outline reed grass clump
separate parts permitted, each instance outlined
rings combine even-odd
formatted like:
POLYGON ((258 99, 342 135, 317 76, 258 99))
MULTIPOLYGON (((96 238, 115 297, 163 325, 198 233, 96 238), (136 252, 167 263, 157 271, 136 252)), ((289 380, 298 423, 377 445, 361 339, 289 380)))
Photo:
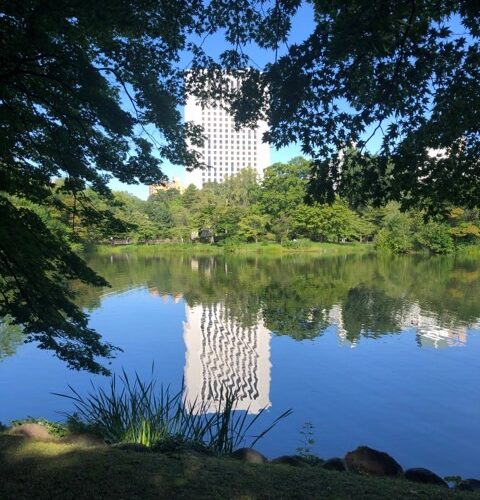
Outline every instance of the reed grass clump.
POLYGON ((92 389, 85 397, 68 385, 69 393, 56 395, 70 399, 74 404, 74 412, 66 414, 70 428, 80 428, 100 435, 112 443, 134 443, 163 450, 181 447, 201 448, 217 454, 228 454, 241 445, 247 445, 247 439, 251 439, 249 446, 253 447, 263 437, 281 420, 291 414, 291 410, 285 411, 262 430, 255 435, 250 435, 264 413, 265 408, 255 415, 249 415, 247 411, 237 411, 238 396, 227 389, 223 390, 221 397, 213 409, 208 403, 197 401, 189 404, 183 397, 184 391, 172 392, 169 387, 157 386, 153 376, 148 380, 142 380, 136 372, 131 378, 123 369, 120 375, 113 375, 107 388, 96 388, 92 383, 92 389))

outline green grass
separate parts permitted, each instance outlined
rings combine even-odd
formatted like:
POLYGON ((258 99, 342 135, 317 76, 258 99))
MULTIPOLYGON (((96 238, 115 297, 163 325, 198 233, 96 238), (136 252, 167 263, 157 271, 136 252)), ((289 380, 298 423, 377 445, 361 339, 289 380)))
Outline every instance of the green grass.
POLYGON ((182 498, 221 499, 227 498, 238 499, 315 499, 436 499, 440 500, 457 499, 474 500, 480 497, 476 494, 449 491, 443 488, 412 483, 401 479, 373 478, 344 473, 326 471, 318 467, 299 468, 283 465, 257 465, 247 464, 227 458, 219 458, 185 453, 181 454, 140 453, 120 450, 109 447, 85 447, 61 444, 54 442, 39 442, 14 436, 0 435, 0 496, 1 500, 42 499, 51 499, 55 498, 80 500, 97 498, 108 499, 164 499, 182 498))
POLYGON ((475 244, 477 245, 468 245, 458 246, 456 249, 456 253, 459 255, 463 256, 476 257, 480 257, 480 244, 475 244))
POLYGON ((288 244, 282 245, 275 243, 249 243, 242 244, 235 248, 234 253, 281 253, 285 254, 296 253, 307 253, 327 255, 340 255, 353 253, 373 251, 373 246, 367 244, 355 243, 346 243, 340 244, 330 243, 310 242, 306 243, 302 240, 298 242, 288 242, 288 244))
POLYGON ((197 243, 193 244, 181 243, 160 243, 156 244, 141 244, 119 245, 95 245, 89 249, 91 252, 102 255, 103 254, 107 255, 134 252, 140 255, 147 255, 145 256, 167 253, 180 253, 192 255, 214 255, 223 254, 224 250, 222 247, 214 245, 197 243))
POLYGON ((341 255, 353 253, 368 252, 374 251, 373 245, 358 243, 347 243, 337 244, 333 243, 307 242, 301 240, 298 242, 288 242, 283 245, 277 243, 271 242, 227 244, 226 245, 216 244, 214 245, 197 243, 193 244, 171 243, 163 243, 148 245, 139 245, 135 244, 129 245, 119 246, 99 245, 92 248, 94 252, 100 254, 119 254, 133 252, 140 255, 150 255, 179 253, 191 255, 220 255, 225 253, 240 254, 281 254, 304 253, 327 255, 341 255))

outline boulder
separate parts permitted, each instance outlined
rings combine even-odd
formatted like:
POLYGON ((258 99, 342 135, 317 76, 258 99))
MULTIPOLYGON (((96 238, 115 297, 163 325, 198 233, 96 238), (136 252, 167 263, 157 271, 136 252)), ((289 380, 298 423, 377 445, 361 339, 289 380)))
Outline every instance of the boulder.
POLYGON ((336 457, 327 460, 323 463, 322 467, 327 470, 339 471, 341 472, 346 471, 346 469, 345 464, 343 459, 336 457))
POLYGON ((97 446, 106 446, 104 439, 94 434, 86 433, 73 433, 61 439, 61 442, 67 444, 76 445, 84 447, 97 446))
POLYGON ((302 457, 294 455, 284 455, 271 460, 272 463, 277 464, 282 464, 294 466, 301 466, 305 464, 305 463, 302 457))
POLYGON ((457 487, 457 489, 461 490, 466 491, 480 492, 480 480, 471 478, 469 479, 465 479, 461 481, 457 487))
POLYGON ((407 480, 415 482, 429 484, 433 484, 446 487, 448 488, 448 484, 440 477, 433 472, 425 468, 411 468, 405 471, 404 475, 407 480))
POLYGON ((51 440, 55 438, 48 432, 46 427, 40 424, 36 423, 25 423, 13 427, 7 432, 11 435, 21 436, 34 439, 41 440, 51 440))
POLYGON ((401 474, 403 471, 402 467, 388 454, 365 446, 360 446, 355 450, 348 452, 345 457, 345 464, 348 471, 356 472, 361 474, 383 476, 395 476, 401 474))
POLYGON ((236 459, 245 461, 251 463, 264 463, 267 461, 266 457, 254 449, 250 448, 241 448, 234 451, 231 455, 231 457, 236 459))

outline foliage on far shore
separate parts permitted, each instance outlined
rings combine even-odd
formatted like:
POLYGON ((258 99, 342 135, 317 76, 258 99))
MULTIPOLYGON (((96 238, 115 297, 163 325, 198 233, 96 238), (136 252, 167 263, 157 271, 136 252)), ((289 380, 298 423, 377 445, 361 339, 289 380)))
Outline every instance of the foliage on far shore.
POLYGON ((305 239, 287 241, 282 244, 264 241, 256 243, 252 242, 236 242, 226 241, 215 244, 195 243, 183 243, 171 241, 156 243, 140 243, 125 245, 116 245, 100 244, 89 248, 88 255, 114 255, 127 253, 145 256, 152 256, 162 254, 168 255, 178 253, 193 256, 223 255, 225 254, 246 255, 256 254, 267 255, 293 254, 302 253, 328 256, 370 252, 374 252, 374 244, 363 244, 358 242, 344 243, 339 244, 315 242, 305 239))
POLYGON ((77 248, 100 243, 162 243, 163 250, 181 250, 195 244, 207 252, 215 252, 206 242, 220 247, 225 251, 246 251, 245 243, 260 245, 261 251, 316 249, 314 243, 344 244, 349 243, 373 243, 378 251, 397 254, 422 251, 437 254, 445 254, 480 243, 480 213, 478 209, 466 209, 459 207, 447 207, 443 213, 431 217, 417 209, 401 212, 399 204, 390 203, 382 207, 364 206, 355 210, 348 200, 337 197, 332 204, 306 204, 308 182, 311 166, 307 160, 297 157, 286 163, 276 163, 265 170, 263 179, 259 184, 255 170, 244 169, 221 184, 210 183, 199 189, 190 184, 182 193, 176 189, 160 189, 146 201, 124 192, 117 192, 108 200, 87 189, 83 194, 83 203, 79 204, 62 190, 62 181, 58 181, 52 195, 70 210, 41 215, 52 230, 66 235, 77 248))

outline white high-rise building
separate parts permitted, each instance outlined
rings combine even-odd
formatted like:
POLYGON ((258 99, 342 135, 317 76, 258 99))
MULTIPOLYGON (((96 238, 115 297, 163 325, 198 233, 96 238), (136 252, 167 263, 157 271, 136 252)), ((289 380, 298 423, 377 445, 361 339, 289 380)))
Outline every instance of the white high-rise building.
POLYGON ((271 406, 269 397, 271 372, 270 351, 270 341, 271 333, 263 324, 261 319, 254 325, 247 327, 240 325, 235 319, 230 317, 224 305, 218 303, 209 305, 186 306, 186 321, 184 325, 184 339, 186 347, 186 360, 184 378, 185 401, 190 405, 202 405, 210 411, 218 409, 219 402, 225 397, 225 391, 229 391, 237 397, 236 409, 255 414, 271 406))
POLYGON ((270 150, 269 145, 262 142, 263 135, 268 129, 267 122, 259 121, 256 129, 243 128, 236 131, 234 125, 234 121, 230 114, 214 101, 210 106, 202 108, 193 96, 188 96, 184 112, 185 121, 194 123, 203 127, 206 140, 203 147, 199 148, 203 162, 210 167, 203 170, 197 169, 191 172, 187 171, 185 177, 185 186, 193 184, 198 188, 209 182, 222 182, 229 176, 235 175, 242 169, 250 167, 258 172, 258 177, 262 178, 263 170, 270 165, 270 150))

